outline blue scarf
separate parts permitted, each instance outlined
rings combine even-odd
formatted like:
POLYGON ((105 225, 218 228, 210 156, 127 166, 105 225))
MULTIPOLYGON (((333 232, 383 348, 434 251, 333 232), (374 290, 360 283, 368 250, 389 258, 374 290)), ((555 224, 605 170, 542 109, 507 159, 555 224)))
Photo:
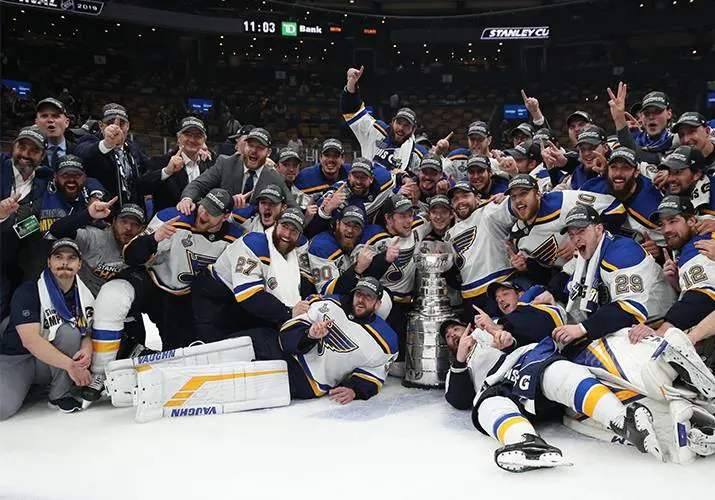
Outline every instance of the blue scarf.
POLYGON ((79 293, 79 289, 76 280, 73 288, 75 311, 71 312, 68 308, 63 293, 50 270, 46 267, 43 271, 42 276, 50 298, 53 307, 58 315, 64 320, 74 325, 76 325, 82 335, 87 334, 87 323, 86 319, 82 313, 82 306, 79 293))
POLYGON ((650 138, 646 131, 639 131, 634 134, 634 138, 637 145, 643 149, 650 152, 658 152, 663 153, 671 149, 673 137, 673 134, 666 129, 664 129, 658 137, 654 139, 650 138))

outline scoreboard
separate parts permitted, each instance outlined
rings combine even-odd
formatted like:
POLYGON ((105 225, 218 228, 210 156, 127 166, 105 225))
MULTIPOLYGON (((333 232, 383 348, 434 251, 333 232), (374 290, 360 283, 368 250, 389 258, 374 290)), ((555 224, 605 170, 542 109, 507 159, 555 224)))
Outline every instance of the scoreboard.
POLYGON ((334 37, 337 35, 348 36, 352 35, 359 36, 376 36, 378 32, 377 28, 372 26, 352 26, 349 28, 343 25, 338 24, 316 23, 270 19, 265 17, 258 16, 254 17, 246 17, 240 21, 242 33, 255 36, 268 36, 300 38, 310 38, 317 39, 329 37, 334 37))

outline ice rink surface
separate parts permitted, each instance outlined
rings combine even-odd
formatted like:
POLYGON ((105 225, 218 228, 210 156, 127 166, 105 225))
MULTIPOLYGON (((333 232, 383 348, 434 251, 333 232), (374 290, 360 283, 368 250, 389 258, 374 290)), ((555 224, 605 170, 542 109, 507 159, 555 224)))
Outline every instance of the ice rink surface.
POLYGON ((649 455, 642 455, 634 448, 610 444, 586 438, 556 423, 539 429, 549 443, 561 448, 575 466, 520 474, 504 472, 494 464, 493 453, 499 444, 473 429, 469 412, 451 409, 440 390, 403 389, 398 380, 390 377, 382 393, 372 399, 341 406, 327 399, 297 402, 282 408, 204 417, 167 418, 144 424, 133 422, 134 408, 116 409, 106 399, 82 413, 64 415, 47 408, 45 400, 29 404, 14 417, 0 424, 0 499, 297 499, 438 499, 457 498, 506 500, 511 499, 679 499, 707 493, 712 489, 715 459, 702 459, 688 466, 658 463, 649 455))

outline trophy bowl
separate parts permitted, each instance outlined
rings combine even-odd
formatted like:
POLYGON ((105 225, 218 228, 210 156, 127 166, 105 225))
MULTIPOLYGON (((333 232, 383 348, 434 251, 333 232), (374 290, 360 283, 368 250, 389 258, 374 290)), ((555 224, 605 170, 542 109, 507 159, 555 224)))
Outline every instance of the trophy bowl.
POLYGON ((441 274, 451 268, 453 264, 453 254, 449 253, 417 253, 414 257, 416 265, 420 271, 426 274, 441 274))

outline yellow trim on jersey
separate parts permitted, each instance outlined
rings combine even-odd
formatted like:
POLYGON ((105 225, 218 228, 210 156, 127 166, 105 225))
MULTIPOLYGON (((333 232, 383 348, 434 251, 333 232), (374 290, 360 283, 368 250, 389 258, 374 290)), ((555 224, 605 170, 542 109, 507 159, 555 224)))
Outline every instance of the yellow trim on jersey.
POLYGON ((584 397, 583 409, 584 413, 590 417, 594 416, 595 409, 598 403, 603 397, 611 392, 607 387, 601 384, 597 384, 590 388, 585 398, 584 397))
POLYGON ((260 291, 264 290, 264 284, 258 284, 247 289, 242 292, 235 295, 235 300, 239 303, 246 300, 260 291))
POLYGON ((527 419, 522 416, 514 416, 507 419, 498 426, 497 433, 497 437, 500 442, 504 445, 504 437, 507 431, 513 426, 520 423, 525 423, 530 425, 527 419))
POLYGON ((140 365, 135 367, 135 370, 138 372, 148 371, 148 370, 152 369, 152 366, 148 364, 144 364, 146 365, 140 365))
POLYGON ((552 309, 548 306, 540 304, 528 304, 535 308, 548 313, 551 317, 556 327, 563 326, 563 321, 561 317, 558 312, 552 309))
POLYGON ((702 214, 705 215, 715 215, 715 211, 708 209, 704 208, 700 210, 702 210, 702 214))
POLYGON ((352 376, 358 377, 365 380, 375 384, 377 387, 379 392, 380 389, 381 390, 383 384, 377 378, 368 376, 367 374, 357 373, 353 373, 352 376))
MULTIPOLYGON (((302 323, 306 325, 310 326, 310 323, 308 321, 301 319, 293 319, 287 321, 281 326, 280 331, 284 331, 284 330, 293 326, 299 323, 302 323)), ((319 300, 321 299, 316 299, 319 300)))
POLYGON ((622 214, 626 212, 626 207, 621 204, 619 204, 613 209, 607 212, 602 213, 605 215, 607 215, 622 214))
POLYGON ((611 271, 616 271, 619 269, 611 264, 610 264, 604 260, 602 260, 601 263, 602 266, 611 271))
POLYGON ((366 243, 366 245, 371 245, 385 238, 389 238, 389 234, 384 232, 382 232, 375 235, 369 239, 366 243))
POLYGON ((328 184, 321 184, 323 185, 315 186, 310 188, 306 188, 301 190, 303 193, 308 194, 312 193, 316 191, 324 190, 330 187, 330 185, 328 184))
POLYGON ((361 102, 359 109, 353 113, 343 113, 343 116, 346 121, 349 120, 359 113, 365 109, 365 107, 364 102, 361 102))
POLYGON ((162 290, 173 295, 178 296, 188 295, 191 291, 191 287, 184 290, 173 290, 168 288, 160 283, 155 275, 154 271, 152 269, 148 269, 148 273, 150 277, 156 286, 162 290))
POLYGON ((166 402, 163 406, 168 407, 182 406, 190 397, 206 383, 228 380, 256 377, 267 375, 271 375, 283 373, 287 373, 287 369, 283 370, 273 370, 250 372, 213 375, 193 376, 174 394, 170 400, 166 402))
POLYGON ((259 260, 265 264, 270 265, 271 263, 271 258, 267 256, 263 256, 259 257, 259 260))
POLYGON ((393 180, 391 177, 387 182, 380 186, 380 192, 382 192, 393 184, 393 180))
POLYGON ((561 209, 557 209, 556 211, 541 217, 536 218, 534 224, 538 224, 550 221, 554 219, 559 217, 561 213, 561 209))
POLYGON ((93 352, 104 352, 102 353, 111 352, 117 352, 120 347, 120 341, 96 341, 92 340, 93 352))
POLYGON ((328 259, 326 260, 333 260, 340 256, 342 253, 342 249, 338 249, 326 258, 328 259))
POLYGON ((337 279, 333 279, 328 285, 326 290, 327 294, 333 294, 334 292, 335 287, 337 283, 337 279))
POLYGON ((375 127, 383 136, 387 136, 387 134, 386 130, 379 125, 376 120, 376 122, 373 123, 373 127, 375 127))
POLYGON ((599 339, 595 344, 590 344, 587 348, 609 373, 621 379, 621 376, 612 357, 606 349, 603 339, 599 339))
POLYGON ((388 343, 384 339, 374 328, 369 325, 363 325, 368 332, 382 347, 383 351, 389 354, 393 354, 388 343))
POLYGON ((657 225, 651 222, 640 214, 630 207, 627 208, 628 213, 634 217, 640 223, 644 226, 651 229, 656 229, 657 225))
POLYGON ((616 397, 621 401, 625 401, 629 400, 638 396, 641 396, 640 393, 628 390, 620 390, 615 393, 616 397))
POLYGON ((192 229, 192 226, 189 224, 188 223, 175 221, 176 222, 172 222, 171 225, 179 228, 183 228, 192 229))
POLYGON ((318 397, 322 396, 327 393, 320 388, 317 383, 308 373, 296 355, 293 355, 293 357, 301 368, 310 386, 313 391, 315 396, 318 397))
POLYGON ((224 239, 231 242, 232 242, 239 238, 237 238, 233 236, 227 234, 222 238, 224 239))
POLYGON ((700 288, 694 288, 686 291, 694 291, 702 293, 708 296, 711 300, 715 301, 715 294, 712 292, 706 289, 700 288))
POLYGON ((617 304, 626 312, 634 316, 640 323, 644 323, 647 318, 638 310, 626 302, 622 301, 617 301, 617 304))

